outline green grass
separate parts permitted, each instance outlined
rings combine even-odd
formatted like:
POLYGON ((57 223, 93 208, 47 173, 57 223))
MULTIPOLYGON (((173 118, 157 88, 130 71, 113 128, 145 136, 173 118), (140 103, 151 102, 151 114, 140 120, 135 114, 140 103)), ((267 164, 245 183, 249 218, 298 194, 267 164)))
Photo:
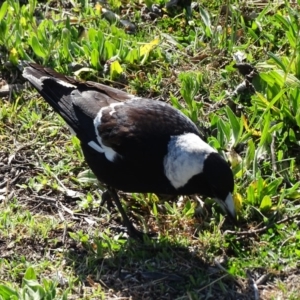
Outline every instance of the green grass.
POLYGON ((231 162, 235 178, 235 195, 242 200, 238 226, 233 225, 223 217, 219 208, 208 199, 199 214, 194 200, 185 196, 177 202, 150 194, 120 194, 125 208, 135 224, 143 230, 157 232, 158 238, 142 243, 126 238, 119 213, 100 206, 103 187, 88 170, 83 158, 78 140, 70 135, 64 123, 34 91, 28 89, 0 99, 0 299, 256 299, 255 290, 264 299, 299 299, 300 232, 299 228, 300 210, 299 163, 300 129, 300 78, 299 3, 291 5, 288 1, 279 6, 273 3, 255 7, 242 5, 237 1, 227 5, 228 11, 221 9, 221 1, 203 1, 193 12, 193 23, 187 24, 183 14, 171 18, 165 14, 154 21, 145 19, 139 5, 131 0, 124 9, 119 1, 109 1, 109 7, 138 26, 136 34, 127 34, 125 29, 102 18, 100 6, 89 6, 86 1, 73 1, 75 6, 63 7, 56 1, 29 1, 26 5, 13 1, 2 2, 0 10, 0 53, 2 78, 9 83, 24 83, 15 65, 19 59, 30 59, 69 75, 75 73, 71 63, 77 63, 76 75, 83 79, 102 82, 141 96, 167 101, 190 117, 205 135, 206 140, 231 162), (234 67, 237 52, 256 67, 259 73, 252 81, 255 92, 247 90, 237 95, 233 92, 244 79, 234 67))

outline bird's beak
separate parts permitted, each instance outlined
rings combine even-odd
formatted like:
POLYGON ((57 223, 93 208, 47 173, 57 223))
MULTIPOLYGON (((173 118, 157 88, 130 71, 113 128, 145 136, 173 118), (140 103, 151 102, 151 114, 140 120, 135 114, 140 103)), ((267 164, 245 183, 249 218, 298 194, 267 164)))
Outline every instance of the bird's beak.
POLYGON ((236 220, 236 211, 233 198, 231 193, 229 193, 226 198, 225 201, 219 199, 215 199, 215 200, 221 207, 224 211, 226 213, 234 220, 236 220))

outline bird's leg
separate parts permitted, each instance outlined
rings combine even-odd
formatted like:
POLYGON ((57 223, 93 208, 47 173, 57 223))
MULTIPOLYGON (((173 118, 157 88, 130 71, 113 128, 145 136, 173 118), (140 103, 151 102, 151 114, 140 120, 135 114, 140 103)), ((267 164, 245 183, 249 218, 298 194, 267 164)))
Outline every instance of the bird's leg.
POLYGON ((108 187, 108 190, 121 215, 124 223, 127 228, 129 236, 136 239, 140 239, 143 240, 144 233, 139 231, 134 227, 132 223, 129 219, 126 213, 123 208, 118 196, 117 193, 114 188, 108 187))
POLYGON ((102 198, 100 203, 100 207, 101 207, 106 204, 109 211, 114 208, 113 202, 112 201, 112 197, 110 191, 107 190, 102 193, 102 198))

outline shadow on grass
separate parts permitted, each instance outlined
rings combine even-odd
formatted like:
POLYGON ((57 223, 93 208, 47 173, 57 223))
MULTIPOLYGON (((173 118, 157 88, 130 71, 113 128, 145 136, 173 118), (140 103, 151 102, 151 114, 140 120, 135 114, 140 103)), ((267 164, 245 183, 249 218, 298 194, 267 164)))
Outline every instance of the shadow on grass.
POLYGON ((137 300, 144 299, 250 299, 246 294, 243 287, 232 277, 217 267, 207 263, 196 248, 188 248, 163 238, 141 242, 130 239, 126 240, 120 239, 112 242, 105 238, 95 237, 93 244, 78 244, 66 252, 66 259, 73 268, 84 286, 95 288, 101 287, 105 292, 106 298, 127 299, 137 300))

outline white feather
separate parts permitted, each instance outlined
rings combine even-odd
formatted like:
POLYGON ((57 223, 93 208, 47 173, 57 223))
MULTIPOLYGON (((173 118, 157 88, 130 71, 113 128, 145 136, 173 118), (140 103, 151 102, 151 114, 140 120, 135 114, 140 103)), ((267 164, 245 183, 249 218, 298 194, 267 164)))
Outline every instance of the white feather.
POLYGON ((30 74, 29 75, 28 71, 26 67, 23 73, 23 77, 24 77, 36 87, 41 87, 42 85, 42 84, 41 80, 30 74))
POLYGON ((42 78, 37 78, 28 72, 30 68, 31 67, 26 67, 28 68, 25 68, 23 73, 23 77, 27 78, 34 86, 39 87, 41 88, 43 85, 43 81, 47 80, 51 80, 55 81, 59 84, 66 87, 71 88, 76 88, 76 86, 62 80, 56 78, 45 76, 40 77, 42 78))
POLYGON ((125 104, 123 103, 113 103, 108 106, 110 107, 104 107, 107 108, 111 108, 112 109, 109 114, 112 115, 116 112, 115 107, 117 106, 121 106, 125 104))
POLYGON ((98 131, 98 128, 101 124, 101 120, 104 110, 110 109, 112 110, 108 113, 111 115, 116 112, 115 109, 116 106, 120 105, 124 105, 124 103, 113 103, 108 106, 101 108, 94 120, 94 124, 97 141, 102 149, 106 157, 109 161, 113 162, 118 155, 113 149, 103 144, 103 143, 98 131))
POLYGON ((90 141, 88 144, 90 147, 97 151, 101 153, 104 153, 104 150, 94 141, 90 141))
POLYGON ((44 76, 39 79, 42 81, 43 83, 43 81, 48 79, 49 80, 53 80, 57 82, 59 84, 65 87, 70 88, 77 88, 76 86, 69 83, 65 81, 55 78, 51 77, 44 76))
POLYGON ((188 133, 182 135, 176 136, 172 136, 170 141, 168 145, 168 152, 164 159, 164 169, 166 177, 168 178, 173 187, 177 189, 184 186, 194 175, 200 174, 203 170, 204 162, 207 155, 213 152, 217 151, 203 141, 200 137, 192 133, 188 133))

